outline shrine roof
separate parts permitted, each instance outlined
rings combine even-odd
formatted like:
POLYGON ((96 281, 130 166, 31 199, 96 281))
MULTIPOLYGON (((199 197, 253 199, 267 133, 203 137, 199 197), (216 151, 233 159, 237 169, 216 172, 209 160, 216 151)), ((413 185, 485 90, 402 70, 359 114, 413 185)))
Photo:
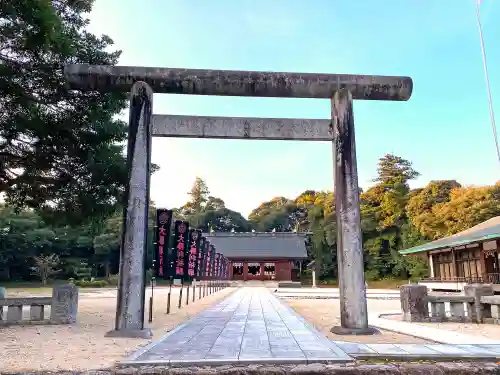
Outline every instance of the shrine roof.
POLYGON ((404 250, 399 251, 400 254, 405 255, 441 249, 461 246, 465 246, 470 244, 493 240, 500 238, 500 216, 497 216, 461 232, 456 234, 404 250))
POLYGON ((216 251, 222 254, 228 258, 247 259, 291 259, 298 260, 307 258, 307 252, 305 244, 305 233, 278 232, 274 233, 265 232, 233 233, 229 232, 215 232, 202 234, 216 247, 216 251))

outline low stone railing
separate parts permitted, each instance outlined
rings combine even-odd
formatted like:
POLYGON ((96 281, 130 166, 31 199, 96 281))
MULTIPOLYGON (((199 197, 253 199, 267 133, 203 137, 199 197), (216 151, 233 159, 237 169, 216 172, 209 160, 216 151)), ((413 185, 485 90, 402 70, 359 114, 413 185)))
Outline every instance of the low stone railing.
POLYGON ((455 295, 437 294, 429 295, 426 285, 410 284, 400 286, 400 291, 401 307, 404 321, 415 322, 463 322, 486 323, 500 324, 500 296, 495 296, 491 284, 474 284, 466 285, 464 289, 463 295, 455 295), (450 308, 447 312, 446 308, 448 304, 450 308))
POLYGON ((51 297, 8 297, 0 298, 0 325, 52 324, 72 324, 76 322, 78 306, 78 288, 71 284, 63 285, 54 286, 51 297), (23 316, 23 311, 25 307, 29 308, 29 315, 26 320, 23 316), (47 313, 48 306, 51 313, 47 313), (6 314, 3 313, 6 306, 6 314))

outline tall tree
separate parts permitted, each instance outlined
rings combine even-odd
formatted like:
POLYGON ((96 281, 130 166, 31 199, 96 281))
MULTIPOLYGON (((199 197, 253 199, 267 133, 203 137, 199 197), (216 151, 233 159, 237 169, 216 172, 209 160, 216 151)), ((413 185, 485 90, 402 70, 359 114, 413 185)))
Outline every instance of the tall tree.
POLYGON ((385 156, 379 159, 377 171, 378 175, 374 181, 385 187, 389 187, 391 188, 399 184, 407 185, 408 181, 416 178, 421 174, 413 169, 411 162, 401 157, 391 154, 386 154, 385 156))
POLYGON ((119 143, 124 141, 126 134, 126 125, 115 117, 126 105, 126 93, 116 93, 85 92, 68 89, 63 72, 64 65, 70 63, 83 63, 101 65, 112 65, 117 62, 120 52, 108 52, 113 43, 108 36, 97 37, 86 30, 89 21, 84 16, 91 11, 93 0, 57 0, 4 1, 0 9, 0 109, 0 192, 6 193, 7 201, 16 205, 33 207, 64 222, 78 222, 113 212, 121 196, 126 178, 125 160, 119 143))
POLYGON ((208 199, 210 193, 207 185, 204 180, 199 177, 196 177, 195 181, 191 189, 188 193, 190 197, 190 206, 193 211, 193 214, 202 212, 208 199))

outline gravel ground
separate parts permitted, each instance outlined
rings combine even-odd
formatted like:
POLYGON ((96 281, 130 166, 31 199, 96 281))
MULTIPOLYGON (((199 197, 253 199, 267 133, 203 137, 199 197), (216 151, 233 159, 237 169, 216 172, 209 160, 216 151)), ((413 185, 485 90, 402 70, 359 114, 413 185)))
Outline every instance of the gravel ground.
MULTIPOLYGON (((369 336, 342 336, 331 333, 330 330, 334 325, 340 325, 340 308, 338 300, 312 299, 295 299, 284 301, 320 331, 332 340, 350 342, 373 344, 377 343, 396 344, 404 343, 405 344, 423 344, 431 342, 422 339, 386 331, 381 331, 381 334, 369 336)), ((382 312, 387 311, 392 312, 400 308, 400 300, 368 300, 368 307, 369 311, 373 311, 382 312)))
MULTIPOLYGON (((494 324, 485 324, 463 323, 453 323, 449 322, 441 323, 417 323, 410 323, 419 326, 426 326, 434 328, 443 330, 452 331, 464 334, 483 337, 494 340, 500 340, 500 325, 494 324)), ((386 319, 402 320, 402 316, 396 315, 391 316, 387 316, 386 319)))
MULTIPOLYGON (((111 290, 104 290, 91 293, 85 292, 80 295, 78 317, 78 323, 70 326, 22 326, 0 327, 0 372, 5 371, 15 372, 45 370, 76 370, 95 369, 107 367, 144 345, 148 344, 150 340, 123 338, 107 338, 103 336, 113 328, 115 318, 116 300, 116 292, 111 290)), ((153 322, 150 326, 154 334, 153 339, 156 340, 166 333, 215 302, 221 300, 235 289, 229 288, 218 292, 181 308, 177 309, 178 294, 179 288, 172 289, 171 314, 166 315, 166 298, 169 288, 157 288, 155 292, 153 322)))

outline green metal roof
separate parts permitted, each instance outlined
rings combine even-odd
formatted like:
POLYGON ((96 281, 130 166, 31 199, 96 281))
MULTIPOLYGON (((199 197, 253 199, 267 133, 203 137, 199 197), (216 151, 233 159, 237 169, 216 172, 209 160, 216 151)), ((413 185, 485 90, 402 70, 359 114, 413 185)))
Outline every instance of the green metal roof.
POLYGON ((453 247, 491 240, 500 238, 500 216, 497 216, 466 230, 453 235, 424 244, 407 249, 399 251, 400 254, 404 255, 435 250, 445 248, 453 247))

